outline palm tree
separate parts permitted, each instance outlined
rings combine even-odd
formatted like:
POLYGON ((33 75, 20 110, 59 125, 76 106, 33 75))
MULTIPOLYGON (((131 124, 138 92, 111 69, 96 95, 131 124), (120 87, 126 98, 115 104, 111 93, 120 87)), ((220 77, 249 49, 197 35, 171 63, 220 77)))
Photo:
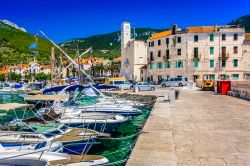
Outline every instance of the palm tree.
POLYGON ((115 61, 111 60, 113 61, 109 61, 106 66, 106 68, 109 72, 110 70, 111 72, 112 77, 115 72, 119 72, 119 67, 120 69, 119 65, 119 63, 118 65, 115 61))
POLYGON ((104 73, 105 68, 103 64, 104 63, 99 63, 94 66, 94 71, 95 75, 99 76, 103 76, 103 71, 104 73))

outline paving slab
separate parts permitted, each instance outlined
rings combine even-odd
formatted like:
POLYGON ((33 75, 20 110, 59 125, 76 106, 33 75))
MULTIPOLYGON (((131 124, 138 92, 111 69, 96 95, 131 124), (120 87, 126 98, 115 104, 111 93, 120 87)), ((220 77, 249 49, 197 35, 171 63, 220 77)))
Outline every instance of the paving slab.
MULTIPOLYGON (((158 98, 152 111, 152 116, 149 117, 143 129, 146 133, 140 135, 131 155, 131 159, 128 160, 127 165, 130 166, 144 165, 148 166, 159 165, 170 166, 181 165, 207 165, 211 166, 230 165, 245 166, 250 165, 250 102, 240 99, 228 96, 217 95, 211 92, 196 91, 188 89, 181 89, 180 99, 175 101, 174 103, 161 102, 161 98, 158 98)), ((148 94, 153 93, 159 95, 168 95, 168 90, 161 89, 154 92, 138 92, 141 94, 148 94)))

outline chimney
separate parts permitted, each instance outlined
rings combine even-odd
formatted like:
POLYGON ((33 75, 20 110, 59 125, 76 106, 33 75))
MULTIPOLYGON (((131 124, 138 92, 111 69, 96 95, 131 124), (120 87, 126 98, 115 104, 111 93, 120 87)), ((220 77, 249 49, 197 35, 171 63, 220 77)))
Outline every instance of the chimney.
POLYGON ((173 24, 172 27, 172 35, 175 35, 178 28, 176 24, 173 24))

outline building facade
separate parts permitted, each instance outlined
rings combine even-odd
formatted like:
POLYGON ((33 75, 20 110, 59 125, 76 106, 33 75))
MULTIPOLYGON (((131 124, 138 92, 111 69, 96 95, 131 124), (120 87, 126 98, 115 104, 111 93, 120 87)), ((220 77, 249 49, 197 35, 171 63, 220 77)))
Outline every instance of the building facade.
POLYGON ((148 50, 147 53, 148 58, 147 79, 150 81, 157 83, 163 79, 171 77, 186 77, 189 81, 193 81, 205 79, 214 79, 244 80, 246 72, 250 70, 249 65, 249 56, 244 56, 244 49, 248 48, 245 43, 245 30, 236 26, 208 26, 188 27, 184 30, 182 30, 175 25, 169 30, 152 35, 147 41, 148 50))
POLYGON ((146 64, 147 64, 147 47, 145 42, 141 40, 137 40, 131 39, 131 30, 130 23, 126 22, 123 22, 121 26, 121 65, 120 74, 122 77, 126 77, 129 80, 141 81, 141 72, 140 68, 146 64))

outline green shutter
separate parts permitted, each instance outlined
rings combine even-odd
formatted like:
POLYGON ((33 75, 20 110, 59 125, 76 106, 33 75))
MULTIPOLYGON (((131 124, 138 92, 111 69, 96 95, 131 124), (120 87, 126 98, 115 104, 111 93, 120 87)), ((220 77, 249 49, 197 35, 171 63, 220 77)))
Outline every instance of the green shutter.
POLYGON ((199 66, 199 62, 200 61, 196 60, 194 62, 194 67, 197 68, 199 66))
POLYGON ((181 68, 185 67, 184 66, 184 61, 181 61, 181 68))
POLYGON ((175 68, 178 68, 178 61, 175 61, 175 68))
POLYGON ((236 59, 234 59, 233 62, 234 67, 238 67, 238 60, 236 59))
POLYGON ((150 69, 153 69, 153 63, 150 63, 150 69))
POLYGON ((210 60, 210 66, 211 68, 214 67, 214 60, 210 60))
POLYGON ((167 62, 169 63, 169 68, 171 68, 171 62, 167 62))
POLYGON ((222 67, 226 67, 226 60, 222 60, 222 67))
POLYGON ((210 34, 210 41, 214 41, 214 35, 212 34, 210 34))
POLYGON ((156 69, 158 69, 158 63, 156 63, 156 69))
POLYGON ((210 47, 210 55, 214 55, 214 47, 210 47))
POLYGON ((215 75, 213 73, 211 76, 210 74, 210 79, 213 80, 215 80, 215 75))

